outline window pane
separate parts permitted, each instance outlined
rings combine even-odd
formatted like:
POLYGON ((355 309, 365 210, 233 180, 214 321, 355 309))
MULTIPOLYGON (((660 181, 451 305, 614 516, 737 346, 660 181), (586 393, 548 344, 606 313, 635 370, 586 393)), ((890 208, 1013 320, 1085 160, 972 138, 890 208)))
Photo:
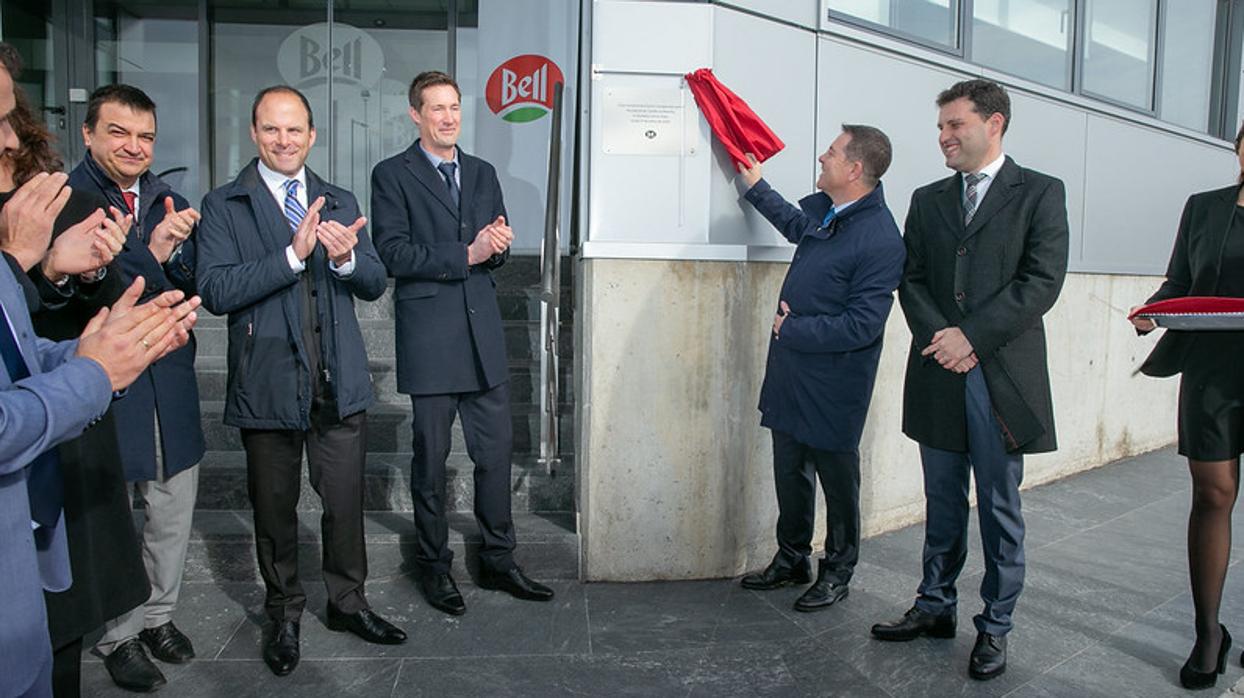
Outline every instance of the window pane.
POLYGON ((972 61, 1037 82, 1065 90, 1070 89, 1069 72, 1071 30, 1074 23, 1071 0, 976 0, 973 11, 972 36, 972 61))
POLYGON ((1087 0, 1087 31, 1084 48, 1083 91, 1145 109, 1152 109, 1154 62, 1154 43, 1157 0, 1087 0))
POLYGON ((957 20, 959 12, 959 0, 826 0, 829 11, 842 14, 892 29, 901 34, 950 47, 958 47, 957 20))
MULTIPOLYGON (((209 187, 201 179, 199 106, 197 4, 194 0, 128 3, 124 8, 112 0, 100 0, 94 4, 96 85, 123 83, 141 88, 156 105, 158 134, 150 170, 191 201, 196 203, 209 187)), ((66 163, 69 168, 78 163, 66 163)))
POLYGON ((1169 2, 1162 29, 1164 37, 1160 113, 1162 119, 1200 131, 1208 131, 1213 67, 1213 48, 1218 2, 1214 0, 1181 0, 1175 8, 1169 2))

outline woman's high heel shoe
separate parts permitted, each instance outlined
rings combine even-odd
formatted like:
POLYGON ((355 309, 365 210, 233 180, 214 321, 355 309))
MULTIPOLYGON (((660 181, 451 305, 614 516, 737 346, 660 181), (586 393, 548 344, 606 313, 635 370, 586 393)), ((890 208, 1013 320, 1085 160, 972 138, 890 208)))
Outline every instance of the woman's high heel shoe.
MULTIPOLYGON (((1180 670, 1179 676, 1181 685, 1187 689, 1203 689, 1215 686, 1219 674, 1225 673, 1225 665, 1226 657, 1230 649, 1232 640, 1230 635, 1226 628, 1220 624, 1222 636, 1215 669, 1209 672, 1202 672, 1192 667, 1192 658, 1188 659, 1180 670)), ((1244 655, 1240 660, 1244 664, 1244 655)))

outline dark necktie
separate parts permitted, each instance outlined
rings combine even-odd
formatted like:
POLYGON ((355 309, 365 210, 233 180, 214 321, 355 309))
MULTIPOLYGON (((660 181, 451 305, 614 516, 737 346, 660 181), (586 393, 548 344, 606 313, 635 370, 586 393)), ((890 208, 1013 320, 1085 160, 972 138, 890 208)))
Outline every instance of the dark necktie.
POLYGON ((131 214, 137 214, 137 194, 131 191, 123 191, 122 194, 128 209, 131 214))
POLYGON ((453 162, 442 162, 437 167, 445 180, 453 203, 456 208, 460 208, 460 190, 456 180, 455 175, 457 164, 453 162))
POLYGON ((975 214, 978 204, 978 184, 985 179, 987 175, 978 173, 964 175, 964 180, 966 185, 965 192, 965 225, 970 224, 975 214))
MULTIPOLYGON (((40 455, 31 463, 28 475, 28 495, 32 520, 42 526, 54 526, 59 518, 63 500, 63 483, 59 459, 55 447, 40 455)), ((7 310, 0 317, 0 352, 11 381, 15 383, 31 375, 8 321, 7 310)))

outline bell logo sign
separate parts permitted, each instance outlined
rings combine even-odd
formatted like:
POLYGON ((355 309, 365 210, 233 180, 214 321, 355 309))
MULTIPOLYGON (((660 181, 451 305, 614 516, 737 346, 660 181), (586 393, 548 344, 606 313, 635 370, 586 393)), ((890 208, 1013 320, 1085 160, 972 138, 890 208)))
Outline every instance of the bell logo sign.
POLYGON ((554 62, 542 55, 526 54, 514 57, 504 62, 493 71, 486 84, 485 91, 486 102, 493 113, 498 114, 503 120, 513 123, 523 123, 537 120, 550 112, 553 105, 553 85, 564 82, 563 73, 554 62))

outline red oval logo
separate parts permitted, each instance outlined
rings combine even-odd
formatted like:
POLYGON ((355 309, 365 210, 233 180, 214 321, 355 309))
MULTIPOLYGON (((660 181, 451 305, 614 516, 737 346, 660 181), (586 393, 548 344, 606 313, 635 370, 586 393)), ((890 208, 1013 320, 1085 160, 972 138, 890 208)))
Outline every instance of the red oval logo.
POLYGON ((563 73, 553 61, 544 56, 533 54, 525 54, 511 58, 500 65, 491 74, 485 86, 485 99, 492 112, 499 115, 503 120, 514 123, 530 122, 542 117, 551 111, 553 104, 553 86, 564 81, 563 73))

